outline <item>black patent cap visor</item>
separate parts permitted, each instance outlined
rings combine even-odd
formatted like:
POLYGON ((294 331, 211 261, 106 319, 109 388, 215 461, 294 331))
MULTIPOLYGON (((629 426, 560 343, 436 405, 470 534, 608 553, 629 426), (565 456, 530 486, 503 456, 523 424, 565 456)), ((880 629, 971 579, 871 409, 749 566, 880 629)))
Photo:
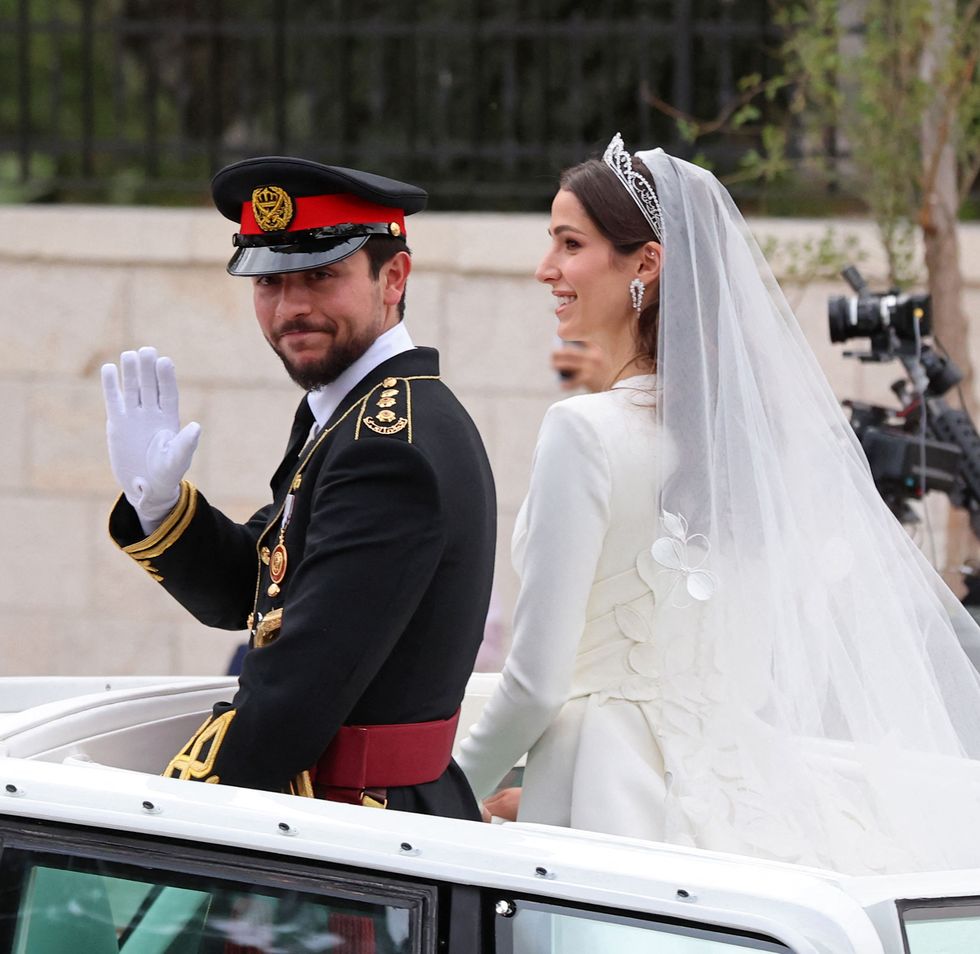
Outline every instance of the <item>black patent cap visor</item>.
POLYGON ((354 254, 366 244, 370 236, 362 235, 325 244, 320 248, 298 245, 267 246, 236 249, 227 266, 228 274, 248 277, 301 271, 326 266, 343 260, 354 254))

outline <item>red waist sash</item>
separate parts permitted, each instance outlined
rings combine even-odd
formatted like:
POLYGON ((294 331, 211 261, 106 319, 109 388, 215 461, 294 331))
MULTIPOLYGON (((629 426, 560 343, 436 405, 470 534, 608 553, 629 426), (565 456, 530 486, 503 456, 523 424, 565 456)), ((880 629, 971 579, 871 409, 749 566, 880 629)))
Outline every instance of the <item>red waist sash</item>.
POLYGON ((342 726, 311 772, 312 780, 316 789, 339 788, 360 790, 415 785, 433 781, 440 777, 449 766, 460 710, 448 719, 406 724, 342 726))

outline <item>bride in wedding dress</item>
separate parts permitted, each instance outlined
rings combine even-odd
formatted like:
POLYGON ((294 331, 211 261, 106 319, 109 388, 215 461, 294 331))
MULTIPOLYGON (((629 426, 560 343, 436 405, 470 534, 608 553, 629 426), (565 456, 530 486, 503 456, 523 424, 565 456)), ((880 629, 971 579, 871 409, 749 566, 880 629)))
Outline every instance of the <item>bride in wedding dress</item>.
POLYGON ((980 679, 956 638, 976 626, 881 501, 859 445, 739 211, 714 175, 656 149, 631 156, 616 135, 602 158, 564 172, 551 212, 550 245, 536 276, 553 289, 560 337, 599 344, 614 368, 609 389, 554 404, 541 425, 528 494, 515 531, 513 554, 521 579, 512 646, 499 687, 461 748, 460 763, 479 797, 486 797, 521 755, 528 753, 519 818, 860 873, 980 867, 980 679))

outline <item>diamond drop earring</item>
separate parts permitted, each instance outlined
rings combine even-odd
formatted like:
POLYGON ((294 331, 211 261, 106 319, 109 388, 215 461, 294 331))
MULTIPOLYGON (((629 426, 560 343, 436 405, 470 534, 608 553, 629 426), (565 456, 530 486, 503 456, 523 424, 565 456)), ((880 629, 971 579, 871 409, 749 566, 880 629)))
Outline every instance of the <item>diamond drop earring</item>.
POLYGON ((631 282, 629 288, 630 296, 632 304, 638 318, 642 309, 642 303, 645 290, 645 286, 639 278, 634 278, 631 282))

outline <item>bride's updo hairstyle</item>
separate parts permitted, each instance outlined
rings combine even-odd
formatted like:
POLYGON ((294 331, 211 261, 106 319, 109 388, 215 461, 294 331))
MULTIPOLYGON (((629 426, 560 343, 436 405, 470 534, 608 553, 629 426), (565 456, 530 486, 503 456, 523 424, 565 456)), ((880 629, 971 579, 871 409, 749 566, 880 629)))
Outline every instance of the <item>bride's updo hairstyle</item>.
MULTIPOLYGON (((576 197, 599 232, 610 241, 616 254, 625 256, 631 254, 650 241, 659 241, 636 203, 606 163, 598 159, 590 159, 564 171, 560 177, 559 188, 569 191, 576 197)), ((639 354, 648 358, 655 369, 659 328, 659 291, 655 286, 647 291, 652 300, 641 312, 639 317, 636 342, 639 354)), ((653 179, 644 162, 633 158, 632 169, 653 184, 653 179)), ((624 281, 623 294, 624 302, 629 300, 628 284, 624 281)))

